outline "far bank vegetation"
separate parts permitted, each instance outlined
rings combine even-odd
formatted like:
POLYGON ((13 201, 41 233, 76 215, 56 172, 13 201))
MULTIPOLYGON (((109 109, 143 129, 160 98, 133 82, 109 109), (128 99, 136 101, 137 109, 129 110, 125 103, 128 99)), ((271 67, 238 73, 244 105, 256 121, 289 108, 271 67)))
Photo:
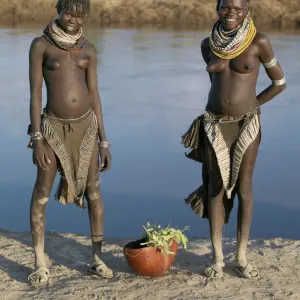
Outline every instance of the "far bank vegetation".
MULTIPOLYGON (((216 0, 91 0, 92 6, 92 10, 89 17, 89 23, 94 25, 103 26, 122 26, 126 27, 131 26, 138 27, 147 25, 163 27, 200 28, 203 26, 210 26, 216 18, 216 0)), ((300 0, 251 0, 251 13, 255 22, 259 26, 264 26, 282 28, 300 28, 300 0)), ((0 25, 14 25, 26 23, 45 23, 52 19, 56 14, 55 6, 58 0, 1 0, 0 13, 0 25)))

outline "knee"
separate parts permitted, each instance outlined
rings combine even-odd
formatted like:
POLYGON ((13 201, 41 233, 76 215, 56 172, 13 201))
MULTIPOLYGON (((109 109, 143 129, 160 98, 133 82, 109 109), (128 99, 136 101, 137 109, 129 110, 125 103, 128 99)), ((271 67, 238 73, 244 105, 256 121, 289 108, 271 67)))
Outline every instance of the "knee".
POLYGON ((86 190, 88 193, 99 191, 100 184, 98 176, 95 177, 95 178, 88 180, 86 187, 86 190))
POLYGON ((88 201, 97 201, 100 199, 101 201, 100 188, 100 184, 98 178, 94 178, 90 180, 88 180, 86 187, 85 195, 88 201))
POLYGON ((237 192, 238 196, 241 200, 246 199, 248 201, 252 200, 252 178, 248 178, 239 182, 237 186, 237 192))
POLYGON ((87 196, 87 200, 90 202, 101 202, 101 197, 100 193, 96 191, 95 192, 91 191, 93 192, 88 192, 86 196, 87 196))
POLYGON ((40 204, 46 204, 48 201, 50 197, 50 192, 47 188, 42 186, 36 185, 34 191, 34 200, 38 202, 40 204))
POLYGON ((96 192, 94 191, 90 192, 89 191, 86 195, 87 200, 89 208, 93 210, 97 210, 100 213, 104 212, 103 211, 103 202, 99 191, 96 192))

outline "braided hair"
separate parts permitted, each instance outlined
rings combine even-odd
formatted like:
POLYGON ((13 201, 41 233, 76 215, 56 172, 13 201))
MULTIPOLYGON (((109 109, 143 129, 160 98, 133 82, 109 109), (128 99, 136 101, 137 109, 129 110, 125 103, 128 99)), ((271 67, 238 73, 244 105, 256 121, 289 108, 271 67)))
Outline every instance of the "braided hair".
POLYGON ((64 9, 68 11, 72 11, 75 5, 76 9, 77 10, 83 9, 82 10, 82 14, 86 15, 90 10, 90 0, 58 0, 56 7, 58 13, 59 13, 64 9))
MULTIPOLYGON (((216 11, 218 12, 220 8, 222 0, 217 0, 216 11)), ((250 0, 245 0, 246 2, 246 7, 248 7, 249 9, 250 0)))

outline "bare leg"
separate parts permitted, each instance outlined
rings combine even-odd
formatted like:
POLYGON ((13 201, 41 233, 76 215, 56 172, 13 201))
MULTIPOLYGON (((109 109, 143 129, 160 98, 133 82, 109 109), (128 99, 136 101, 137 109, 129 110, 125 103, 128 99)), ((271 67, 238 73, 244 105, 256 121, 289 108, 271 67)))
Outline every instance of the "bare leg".
POLYGON ((111 270, 107 268, 100 258, 101 254, 103 237, 104 213, 104 207, 100 191, 99 182, 99 154, 97 145, 96 143, 91 159, 88 176, 87 185, 85 196, 87 200, 92 240, 93 257, 92 260, 92 270, 94 274, 104 276, 102 277, 111 278, 113 275, 111 270))
MULTIPOLYGON (((57 170, 57 166, 55 154, 45 141, 45 143, 51 164, 48 165, 49 169, 48 171, 38 168, 37 171, 37 177, 33 192, 31 202, 30 215, 31 233, 32 231, 33 244, 35 255, 35 263, 36 269, 47 266, 46 265, 44 254, 44 247, 45 225, 45 209, 47 201, 49 200, 50 194, 53 184, 57 170)), ((43 279, 37 274, 31 278, 29 282, 39 282, 43 279)))
POLYGON ((252 177, 255 165, 258 150, 260 141, 260 136, 258 136, 254 142, 250 145, 245 154, 242 161, 237 184, 237 190, 239 202, 238 213, 237 236, 237 251, 236 258, 238 263, 241 267, 245 268, 248 264, 246 256, 247 245, 249 237, 253 207, 252 177))
POLYGON ((211 277, 219 276, 215 273, 222 273, 223 262, 222 239, 222 231, 224 223, 225 214, 225 210, 223 204, 223 200, 224 190, 220 173, 214 151, 207 138, 205 138, 205 167, 207 167, 208 172, 209 176, 208 189, 208 211, 210 231, 211 239, 213 250, 213 257, 214 263, 218 263, 217 267, 215 264, 208 268, 205 272, 206 276, 211 277), (212 274, 211 268, 213 268, 214 274, 212 274))

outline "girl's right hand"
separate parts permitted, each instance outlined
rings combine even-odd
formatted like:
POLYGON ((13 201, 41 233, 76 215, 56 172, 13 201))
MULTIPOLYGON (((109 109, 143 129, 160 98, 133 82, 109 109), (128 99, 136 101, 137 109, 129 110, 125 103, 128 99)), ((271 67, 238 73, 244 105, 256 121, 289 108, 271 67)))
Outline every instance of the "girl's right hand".
POLYGON ((48 166, 51 162, 48 156, 47 150, 44 144, 43 140, 34 140, 33 143, 33 161, 36 166, 44 170, 49 170, 48 166))

